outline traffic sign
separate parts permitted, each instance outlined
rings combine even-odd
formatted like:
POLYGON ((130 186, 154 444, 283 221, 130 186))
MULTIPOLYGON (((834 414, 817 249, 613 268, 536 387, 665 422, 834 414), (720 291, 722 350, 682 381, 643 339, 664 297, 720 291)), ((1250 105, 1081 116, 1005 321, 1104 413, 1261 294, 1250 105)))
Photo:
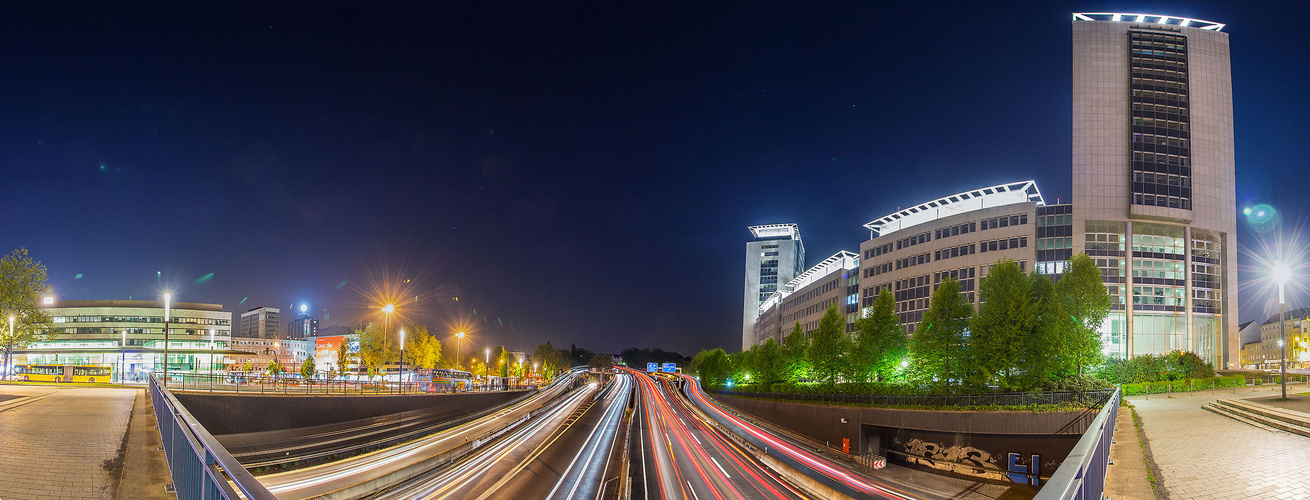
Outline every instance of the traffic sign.
POLYGON ((658 372, 659 370, 659 364, 657 363, 652 362, 647 364, 647 371, 650 372, 658 372))
POLYGON ((676 372, 676 363, 664 363, 663 368, 663 372, 670 373, 676 372))

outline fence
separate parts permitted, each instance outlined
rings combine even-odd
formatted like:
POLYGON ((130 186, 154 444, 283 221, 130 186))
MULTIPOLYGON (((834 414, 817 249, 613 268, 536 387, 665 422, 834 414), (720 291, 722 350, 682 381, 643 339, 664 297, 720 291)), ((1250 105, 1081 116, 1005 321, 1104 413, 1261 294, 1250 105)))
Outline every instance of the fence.
POLYGON ((992 393, 955 395, 947 394, 923 394, 901 395, 869 394, 830 394, 768 393, 728 391, 720 390, 710 391, 722 395, 776 400, 830 403, 870 406, 888 406, 903 405, 936 407, 947 406, 1022 406, 1040 404, 1058 404, 1075 403, 1099 406, 1115 394, 1116 389, 1067 392, 992 393))
POLYGON ((1035 500, 1102 500, 1115 425, 1121 398, 1120 392, 1116 389, 1088 429, 1059 467, 1036 495, 1035 500))
POLYGON ((151 376, 149 388, 162 443, 177 496, 180 500, 207 499, 219 499, 232 500, 240 498, 255 500, 276 500, 275 496, 257 480, 210 435, 161 383, 158 377, 151 376))
MULTIPOLYGON (((169 372, 167 387, 172 390, 225 392, 264 394, 311 394, 334 395, 385 394, 426 394, 427 386, 412 382, 399 383, 393 382, 374 382, 350 380, 323 380, 286 377, 177 373, 169 372)), ((472 385, 460 392, 475 392, 536 389, 536 386, 499 384, 491 385, 472 385)), ((155 372, 155 378, 162 378, 162 372, 155 372)), ((438 385, 437 393, 443 389, 438 385)))

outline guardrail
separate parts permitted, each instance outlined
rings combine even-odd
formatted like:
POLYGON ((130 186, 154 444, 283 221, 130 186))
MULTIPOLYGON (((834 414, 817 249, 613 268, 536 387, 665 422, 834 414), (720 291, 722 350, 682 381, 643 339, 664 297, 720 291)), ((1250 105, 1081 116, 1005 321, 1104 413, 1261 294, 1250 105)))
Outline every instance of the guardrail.
POLYGON ((1088 429, 1059 467, 1036 495, 1035 500, 1100 500, 1103 495, 1116 419, 1121 400, 1120 392, 1116 389, 1088 429))
POLYGON ((1116 393, 1117 389, 1063 392, 993 393, 956 395, 946 394, 924 394, 902 395, 868 394, 834 394, 766 393, 723 390, 707 390, 707 392, 731 396, 790 401, 833 403, 874 406, 908 405, 923 406, 984 406, 988 405, 1013 406, 1040 404, 1091 403, 1099 405, 1116 393))
POLYGON ((218 499, 233 500, 241 498, 255 500, 276 500, 275 496, 237 461, 196 420, 161 383, 158 377, 152 376, 149 387, 161 439, 177 496, 181 500, 206 499, 218 499))

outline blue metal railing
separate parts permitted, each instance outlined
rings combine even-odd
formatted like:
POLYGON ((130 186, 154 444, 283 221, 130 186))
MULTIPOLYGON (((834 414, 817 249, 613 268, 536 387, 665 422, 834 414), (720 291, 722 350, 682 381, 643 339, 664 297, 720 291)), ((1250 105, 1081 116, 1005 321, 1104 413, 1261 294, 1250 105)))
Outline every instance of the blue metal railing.
POLYGON ((1088 429, 1059 467, 1036 495, 1035 500, 1100 500, 1103 496, 1112 442, 1118 410, 1121 402, 1121 393, 1116 389, 1113 395, 1100 411, 1088 429))
POLYGON ((149 387, 162 443, 177 496, 181 500, 203 499, 217 499, 234 500, 240 498, 255 500, 276 500, 275 496, 235 459, 195 419, 160 382, 158 378, 152 376, 149 387))

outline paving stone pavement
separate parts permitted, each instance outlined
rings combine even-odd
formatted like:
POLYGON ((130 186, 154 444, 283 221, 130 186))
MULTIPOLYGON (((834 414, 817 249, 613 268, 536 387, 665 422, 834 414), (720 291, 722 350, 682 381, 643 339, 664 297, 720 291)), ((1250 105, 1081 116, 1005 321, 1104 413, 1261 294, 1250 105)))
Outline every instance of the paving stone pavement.
POLYGON ((1252 392, 1244 390, 1226 394, 1221 390, 1215 395, 1205 392, 1188 394, 1152 395, 1149 400, 1141 396, 1125 398, 1137 408, 1153 460, 1161 470, 1166 491, 1170 499, 1310 499, 1310 438, 1284 432, 1271 432, 1202 409, 1203 404, 1219 399, 1267 395, 1267 391, 1252 392))
POLYGON ((113 494, 111 477, 101 465, 117 456, 128 422, 136 390, 112 388, 61 388, 0 385, 0 394, 30 396, 49 395, 45 398, 0 413, 0 469, 0 498, 5 500, 88 499, 111 499, 113 494))

